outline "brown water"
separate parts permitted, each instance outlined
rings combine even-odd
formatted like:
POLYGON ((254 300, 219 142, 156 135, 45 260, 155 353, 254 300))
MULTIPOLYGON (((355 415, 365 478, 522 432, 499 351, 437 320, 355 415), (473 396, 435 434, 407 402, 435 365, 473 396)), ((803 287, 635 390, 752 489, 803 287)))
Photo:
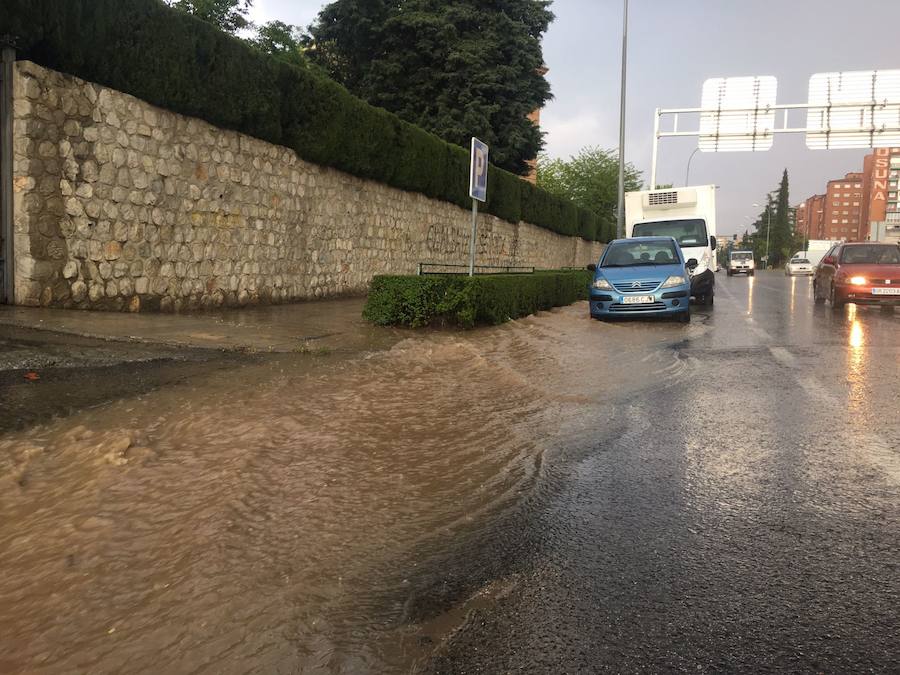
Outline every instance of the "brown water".
POLYGON ((547 484, 547 456, 603 410, 603 403, 635 382, 653 379, 675 387, 692 365, 672 350, 647 349, 703 330, 703 326, 617 325, 602 333, 616 342, 601 342, 582 304, 497 328, 464 334, 412 334, 389 350, 348 357, 284 354, 228 372, 213 371, 192 381, 88 411, 0 439, 0 672, 347 672, 408 670, 464 618, 466 607, 507 591, 513 579, 453 592, 430 598, 428 589, 441 587, 441 560, 467 555, 464 547, 547 484))

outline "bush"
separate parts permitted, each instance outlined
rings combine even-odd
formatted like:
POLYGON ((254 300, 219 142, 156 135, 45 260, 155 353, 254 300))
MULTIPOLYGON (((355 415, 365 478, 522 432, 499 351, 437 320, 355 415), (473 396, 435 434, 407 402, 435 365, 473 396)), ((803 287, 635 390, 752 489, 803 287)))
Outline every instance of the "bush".
POLYGON ((468 276, 460 275, 433 275, 413 276, 391 275, 377 276, 373 279, 363 317, 379 325, 400 325, 412 327, 431 325, 452 325, 468 328, 478 324, 497 324, 557 306, 567 305, 578 300, 585 299, 592 274, 586 270, 538 271, 532 274, 508 274, 468 276))
MULTIPOLYGON (((261 53, 251 45, 185 13, 165 6, 160 0, 5 0, 0 17, 0 35, 11 35, 17 42, 20 57, 133 95, 155 105, 291 148, 306 160, 468 208, 468 152, 355 97, 338 84, 316 73, 261 53)), ((487 212, 514 223, 522 220, 562 234, 599 238, 596 229, 583 225, 597 217, 524 181, 519 177, 490 166, 487 212)))

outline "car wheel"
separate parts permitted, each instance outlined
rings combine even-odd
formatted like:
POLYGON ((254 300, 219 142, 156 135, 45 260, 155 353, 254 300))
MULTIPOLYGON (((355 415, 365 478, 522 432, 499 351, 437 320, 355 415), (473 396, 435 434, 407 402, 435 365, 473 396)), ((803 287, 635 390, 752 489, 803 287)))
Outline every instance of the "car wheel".
POLYGON ((691 311, 683 312, 678 315, 678 321, 685 324, 691 322, 691 311))
POLYGON ((833 310, 838 310, 842 308, 845 303, 845 301, 838 300, 837 297, 834 285, 832 284, 830 289, 830 293, 829 298, 831 306, 833 310))
POLYGON ((755 275, 755 271, 751 271, 747 274, 750 276, 754 276, 755 275))

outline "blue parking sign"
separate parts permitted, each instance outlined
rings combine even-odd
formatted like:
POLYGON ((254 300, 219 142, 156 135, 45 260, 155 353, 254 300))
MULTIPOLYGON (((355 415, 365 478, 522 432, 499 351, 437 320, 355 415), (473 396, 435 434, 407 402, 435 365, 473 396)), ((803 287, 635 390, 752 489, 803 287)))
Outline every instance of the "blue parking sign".
POLYGON ((470 196, 474 199, 484 202, 486 201, 486 195, 488 172, 488 157, 489 149, 487 145, 473 136, 471 143, 470 178, 470 196))

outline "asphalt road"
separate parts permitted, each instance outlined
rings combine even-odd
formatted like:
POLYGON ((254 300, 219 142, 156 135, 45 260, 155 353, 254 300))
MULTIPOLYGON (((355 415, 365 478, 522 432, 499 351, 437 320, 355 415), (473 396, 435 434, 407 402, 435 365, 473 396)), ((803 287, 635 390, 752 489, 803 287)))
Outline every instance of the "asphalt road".
MULTIPOLYGON (((316 305, 313 324, 304 305, 227 316, 143 317, 120 332, 184 338, 157 343, 104 340, 7 324, 0 331, 0 672, 415 672, 464 673, 719 672, 900 673, 900 343, 900 310, 814 306, 809 280, 762 272, 752 279, 719 275, 716 307, 695 309, 693 322, 592 322, 584 302, 499 326, 464 332, 384 331, 361 324, 352 306, 316 305), (222 352, 198 346, 231 344, 252 332, 274 348, 222 352), (334 331, 333 353, 316 345, 334 331)), ((63 313, 38 317, 46 328, 101 325, 105 318, 63 313)))
MULTIPOLYGON (((574 433, 568 450, 553 459, 558 487, 542 506, 517 523, 519 552, 504 573, 516 580, 509 592, 470 611, 467 619, 426 666, 433 672, 462 673, 489 672, 900 672, 900 312, 850 306, 839 312, 812 303, 810 280, 772 272, 751 278, 718 276, 716 307, 695 311, 693 326, 665 328, 656 349, 672 350, 680 367, 676 384, 667 387, 657 376, 635 383, 574 433)), ((642 324, 596 325, 598 340, 626 342, 642 324)), ((602 377, 604 363, 592 363, 589 350, 584 359, 584 372, 602 377)), ((646 357, 634 349, 628 354, 638 364, 646 357)), ((516 548, 507 536, 503 549, 516 548)))

